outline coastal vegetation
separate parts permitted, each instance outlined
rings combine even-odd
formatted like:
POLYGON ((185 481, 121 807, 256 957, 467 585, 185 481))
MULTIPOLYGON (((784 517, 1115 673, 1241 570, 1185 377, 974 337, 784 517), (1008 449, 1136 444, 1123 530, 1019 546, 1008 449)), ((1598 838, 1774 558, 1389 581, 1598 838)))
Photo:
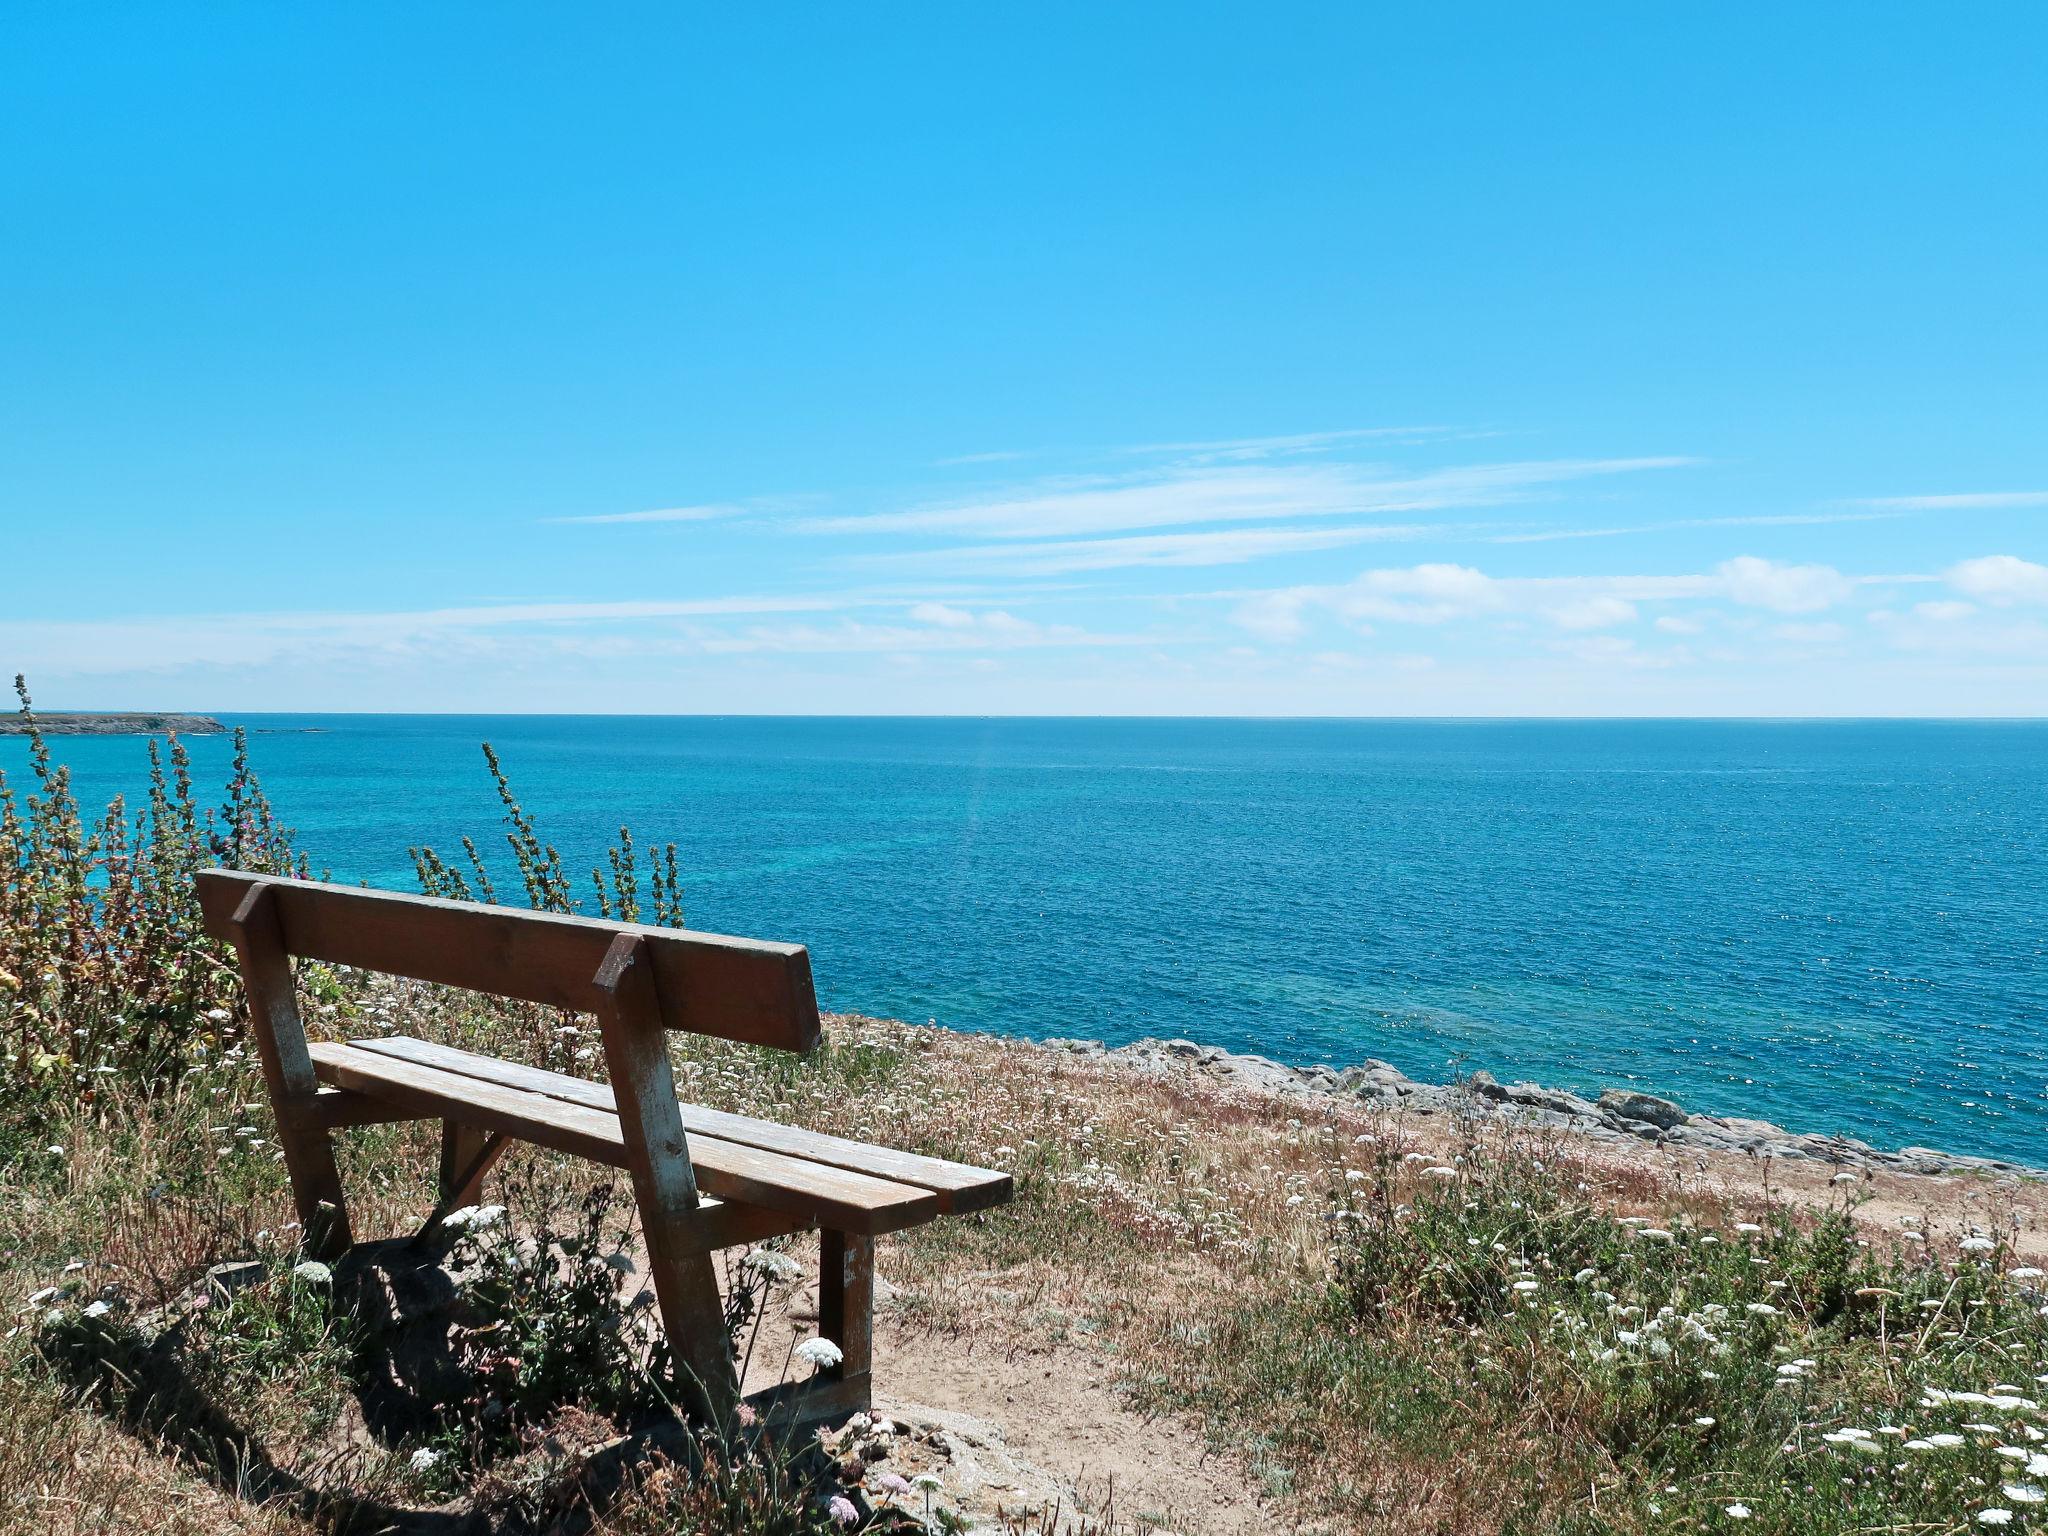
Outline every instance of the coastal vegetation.
MULTIPOLYGON (((971 1488, 959 1461, 906 1473, 873 1422, 828 1439, 778 1445, 743 1423, 686 1435, 668 1410, 659 1344, 639 1295, 629 1200, 588 1165, 522 1151, 485 1207, 457 1213, 444 1263, 419 1276, 371 1259, 329 1268, 302 1255, 231 960, 199 928, 189 876, 205 864, 304 874, 312 864, 264 798, 242 741, 217 804, 206 805, 178 742, 150 746, 147 802, 85 814, 20 689, 29 780, 0 786, 0 1307, 0 1532, 411 1530, 810 1533, 952 1527, 970 1518, 1010 1531, 1883 1532, 2048 1529, 2048 1309, 2037 1191, 2015 1181, 1894 1179, 1881 1206, 1867 1170, 1791 1188, 1765 1163, 1740 1180, 1708 1166, 1447 1110, 1424 1116, 1342 1094, 1283 1097, 1034 1046, 858 1017, 831 1019, 828 1044, 807 1059, 678 1037, 676 1078, 691 1100, 1013 1171, 1015 1204, 884 1243, 879 1264, 895 1290, 886 1351, 940 1363, 977 1413, 1055 1415, 1065 1375, 1107 1382, 1159 1452, 1232 1469, 1208 1503, 1135 1505, 1107 1490, 1077 1510, 971 1488), (981 1401, 999 1363, 1026 1358, 1043 1389, 1037 1404, 981 1401)), ((571 1071, 598 1071, 587 1019, 305 964, 308 1024, 335 1037, 399 1029, 571 1071)), ((624 836, 581 896, 491 756, 517 880, 494 881, 481 844, 415 855, 429 893, 680 923, 679 855, 644 861, 624 836)), ((343 1140, 360 1231, 405 1233, 433 1203, 430 1127, 360 1127, 343 1140)), ((805 1370, 795 1255, 774 1247, 725 1256, 735 1340, 768 1373, 805 1370)))

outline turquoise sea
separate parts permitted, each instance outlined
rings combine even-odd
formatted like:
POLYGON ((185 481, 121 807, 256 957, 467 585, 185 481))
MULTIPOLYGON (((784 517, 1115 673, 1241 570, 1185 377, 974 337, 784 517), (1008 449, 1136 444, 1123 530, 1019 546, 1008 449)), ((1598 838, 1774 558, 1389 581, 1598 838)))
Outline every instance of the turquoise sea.
MULTIPOLYGON (((492 848, 502 888, 517 889, 478 742, 492 741, 542 830, 583 871, 621 824, 681 847, 692 926, 809 944, 824 1005, 1032 1037, 1176 1035, 1307 1064, 1382 1056, 1418 1078, 1478 1069, 1585 1090, 1630 1083, 1709 1111, 1752 1113, 1792 1127, 2048 1162, 2048 723, 1442 722, 999 719, 243 716, 266 789, 315 861, 339 878, 412 889, 411 845, 455 853, 465 831, 492 848)), ((61 738, 55 743, 89 805, 144 782, 140 738, 61 738)), ((192 739, 202 786, 221 783, 227 739, 192 739)), ((0 767, 19 783, 24 744, 0 738, 0 767)))

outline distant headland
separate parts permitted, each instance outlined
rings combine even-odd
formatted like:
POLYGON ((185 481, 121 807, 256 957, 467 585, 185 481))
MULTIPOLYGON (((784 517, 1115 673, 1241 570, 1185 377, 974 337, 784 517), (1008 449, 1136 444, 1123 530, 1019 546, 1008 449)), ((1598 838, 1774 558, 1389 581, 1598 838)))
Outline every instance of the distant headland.
MULTIPOLYGON (((44 735, 173 734, 189 735, 222 733, 226 728, 217 720, 205 715, 158 712, 108 713, 38 713, 34 723, 44 735)), ((27 734, 28 724, 19 715, 0 715, 0 734, 27 734)))

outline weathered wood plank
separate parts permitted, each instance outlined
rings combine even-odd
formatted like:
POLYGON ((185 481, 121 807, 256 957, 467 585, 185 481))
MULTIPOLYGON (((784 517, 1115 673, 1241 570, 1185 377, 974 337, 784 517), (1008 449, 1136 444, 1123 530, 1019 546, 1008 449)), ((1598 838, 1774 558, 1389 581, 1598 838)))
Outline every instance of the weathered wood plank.
MULTIPOLYGON (((910 1153, 686 1103, 680 1107, 684 1128, 691 1137, 708 1136, 932 1191, 938 1196, 941 1213, 958 1214, 1002 1204, 1011 1198, 1014 1184, 1007 1173, 910 1153)), ((403 1036, 352 1041, 358 1048, 594 1108, 611 1111, 616 1105, 612 1089, 606 1085, 403 1036)))
POLYGON ((595 1012, 602 1001, 594 979, 613 938, 624 931, 647 940, 666 1027, 803 1052, 817 1045, 820 1028, 808 954, 799 946, 217 870, 205 870, 196 879, 209 931, 222 938, 246 893, 259 885, 273 891, 285 947, 290 954, 583 1012, 595 1012))
POLYGON ((278 1135, 307 1248, 321 1258, 336 1258, 347 1251, 353 1240, 330 1133, 312 1121, 320 1092, 295 996, 290 961, 282 935, 276 894, 268 886, 246 887, 225 916, 218 931, 236 950, 262 1071, 278 1125, 278 1135))
MULTIPOLYGON (((616 1113, 374 1052, 359 1044, 322 1043, 311 1047, 321 1078, 356 1091, 391 1097, 410 1108, 509 1132, 515 1136, 617 1167, 629 1167, 627 1145, 616 1113)), ((801 1219, 802 1223, 873 1235, 923 1223, 939 1214, 938 1196, 932 1191, 708 1136, 691 1136, 688 1146, 698 1185, 719 1198, 779 1210, 801 1219)))
POLYGON ((617 1115, 566 1104, 519 1090, 507 1089, 362 1051, 352 1046, 326 1042, 311 1046, 313 1064, 321 1079, 352 1091, 382 1097, 417 1112, 421 1118, 455 1118, 614 1167, 628 1166, 617 1115))
POLYGON ((699 1203, 690 1154, 677 1110, 648 943, 640 935, 616 934, 596 978, 602 1000, 597 1011, 647 1250, 649 1267, 680 1386, 687 1400, 711 1422, 722 1422, 739 1399, 739 1386, 711 1252, 691 1239, 687 1226, 699 1203))

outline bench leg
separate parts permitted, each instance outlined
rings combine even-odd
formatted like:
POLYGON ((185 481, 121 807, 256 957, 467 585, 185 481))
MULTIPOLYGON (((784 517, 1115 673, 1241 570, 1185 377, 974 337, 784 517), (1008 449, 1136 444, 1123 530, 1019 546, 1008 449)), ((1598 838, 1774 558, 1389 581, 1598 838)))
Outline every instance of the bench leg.
POLYGON ((279 1104, 279 1138, 307 1251, 318 1258, 334 1262, 352 1247, 353 1238, 334 1154, 332 1135, 325 1129, 296 1126, 288 1130, 289 1104, 279 1104))
POLYGON ((725 1423, 739 1402, 739 1385, 711 1250, 704 1248, 681 1220, 664 1220, 643 1197, 640 1203, 651 1278, 679 1383, 691 1408, 714 1423, 725 1423))
POLYGON ((858 1400, 845 1402, 846 1411, 870 1406, 873 1331, 874 1243, 870 1236, 826 1230, 820 1231, 819 1335, 840 1346, 842 1363, 826 1375, 842 1380, 858 1400))
POLYGON ((482 1128, 445 1118, 442 1123, 442 1138, 438 1184, 439 1205, 450 1210, 476 1202, 488 1165, 482 1159, 490 1136, 482 1128))

